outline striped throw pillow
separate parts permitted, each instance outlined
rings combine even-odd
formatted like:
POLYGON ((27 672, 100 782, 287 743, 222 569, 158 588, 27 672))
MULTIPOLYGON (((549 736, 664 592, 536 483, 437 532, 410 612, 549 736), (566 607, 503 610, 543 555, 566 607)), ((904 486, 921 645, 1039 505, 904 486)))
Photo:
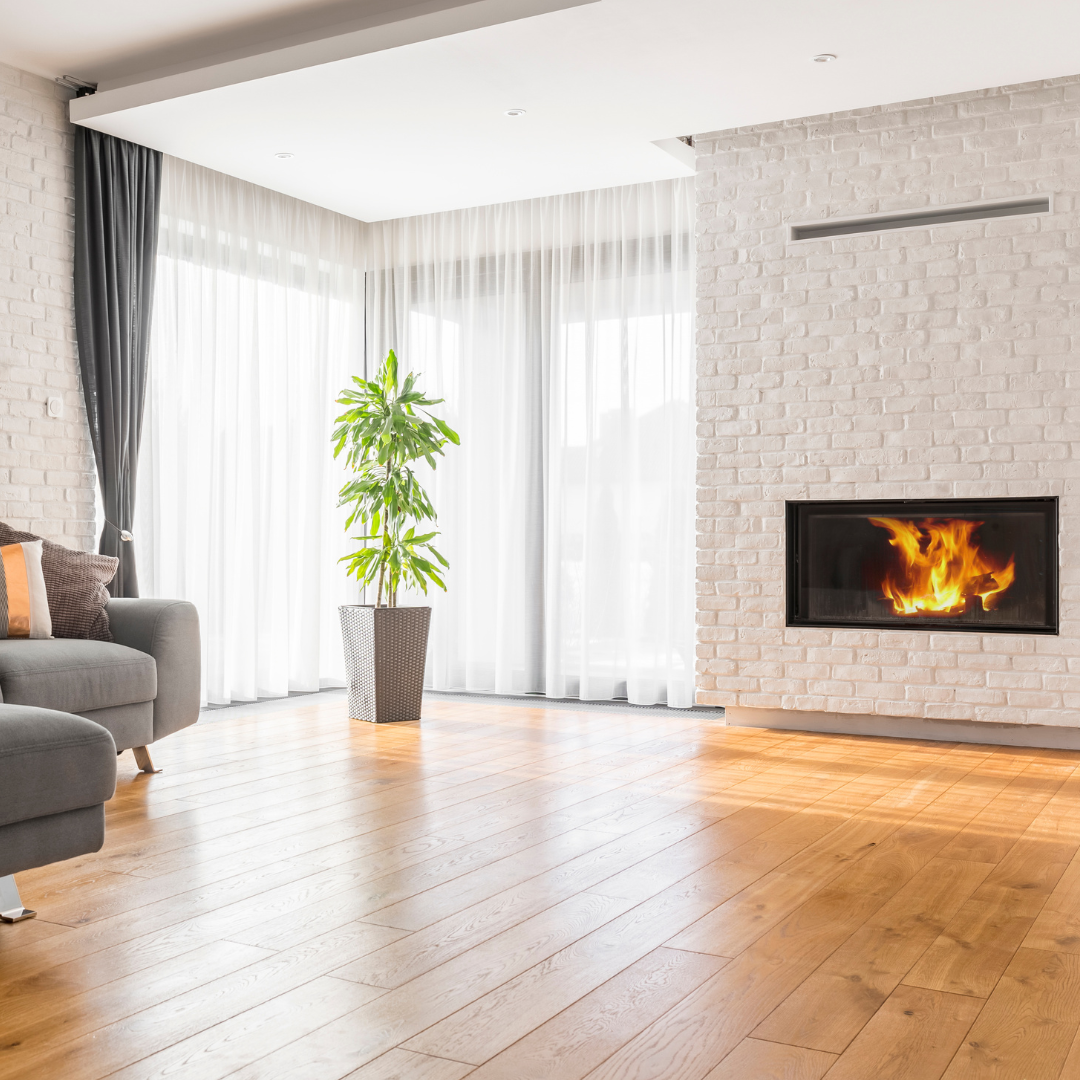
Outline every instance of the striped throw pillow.
POLYGON ((42 541, 16 543, 0 546, 0 638, 23 638, 42 639, 52 637, 52 627, 42 566, 42 541))

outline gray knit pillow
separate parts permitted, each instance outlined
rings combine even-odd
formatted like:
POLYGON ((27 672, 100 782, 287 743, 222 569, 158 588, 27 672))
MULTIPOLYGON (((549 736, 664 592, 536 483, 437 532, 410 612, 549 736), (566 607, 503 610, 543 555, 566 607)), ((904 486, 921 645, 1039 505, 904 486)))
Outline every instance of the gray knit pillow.
POLYGON ((106 587, 115 575, 118 564, 117 558, 68 548, 29 533, 18 531, 0 521, 0 545, 29 542, 43 539, 42 567, 54 637, 88 639, 113 641, 105 606, 110 597, 106 587))

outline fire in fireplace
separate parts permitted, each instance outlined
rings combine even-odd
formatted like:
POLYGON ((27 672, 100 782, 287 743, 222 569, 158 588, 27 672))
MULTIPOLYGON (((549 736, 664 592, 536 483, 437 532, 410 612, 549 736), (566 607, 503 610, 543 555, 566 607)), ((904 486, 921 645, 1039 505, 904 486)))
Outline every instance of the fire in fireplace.
POLYGON ((1058 510, 1056 498, 977 500, 791 502, 787 503, 787 604, 789 625, 864 628, 913 628, 991 632, 1058 633, 1058 510))
POLYGON ((984 551, 976 534, 983 522, 955 518, 916 520, 876 517, 870 517, 869 522, 889 531, 896 554, 892 564, 883 572, 880 584, 883 598, 892 601, 894 613, 901 615, 962 615, 971 603, 981 603, 983 611, 996 607, 997 599, 1015 581, 1015 555, 1010 553, 1007 564, 1003 566, 984 551))

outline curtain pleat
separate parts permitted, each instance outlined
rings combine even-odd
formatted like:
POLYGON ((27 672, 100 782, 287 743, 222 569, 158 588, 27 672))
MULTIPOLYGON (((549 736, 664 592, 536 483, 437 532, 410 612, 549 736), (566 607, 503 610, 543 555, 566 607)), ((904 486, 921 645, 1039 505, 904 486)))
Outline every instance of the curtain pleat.
POLYGON ((114 596, 131 597, 140 595, 133 542, 122 538, 134 528, 136 486, 143 421, 147 363, 155 274, 162 153, 80 126, 76 130, 74 304, 81 377, 105 520, 98 551, 119 558, 118 570, 108 589, 114 596))

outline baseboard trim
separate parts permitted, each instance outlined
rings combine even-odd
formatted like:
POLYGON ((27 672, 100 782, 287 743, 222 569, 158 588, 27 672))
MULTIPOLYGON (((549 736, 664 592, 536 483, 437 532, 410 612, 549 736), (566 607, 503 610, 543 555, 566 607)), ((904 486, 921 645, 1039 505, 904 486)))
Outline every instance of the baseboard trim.
POLYGON ((504 694, 492 691, 444 690, 424 689, 424 696, 436 699, 483 702, 489 704, 503 702, 535 708, 569 711, 609 711, 613 709, 644 714, 655 714, 669 717, 681 714, 699 714, 704 718, 722 719, 724 714, 723 707, 695 705, 685 708, 669 707, 663 702, 650 705, 633 704, 623 699, 589 699, 552 697, 538 694, 504 694))
POLYGON ((728 706, 726 710, 726 721, 729 726, 750 727, 813 732, 864 735, 880 737, 1057 749, 1080 750, 1080 729, 1039 725, 1024 725, 954 720, 943 720, 840 713, 728 706))

